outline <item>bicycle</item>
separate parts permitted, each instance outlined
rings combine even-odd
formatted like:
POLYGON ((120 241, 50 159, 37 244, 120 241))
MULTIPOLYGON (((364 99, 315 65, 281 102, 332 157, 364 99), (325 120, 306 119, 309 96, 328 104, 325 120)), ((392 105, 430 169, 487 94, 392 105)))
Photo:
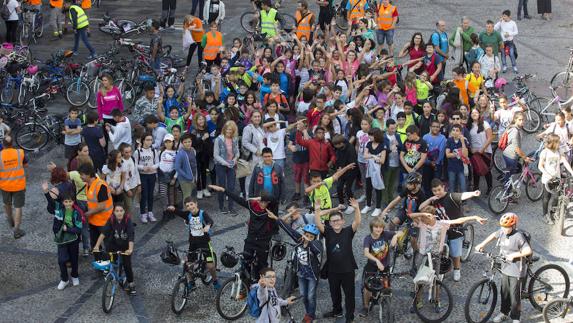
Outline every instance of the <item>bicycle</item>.
POLYGON ((559 179, 559 183, 558 187, 550 191, 548 187, 549 183, 545 185, 549 192, 553 193, 557 193, 557 197, 558 201, 557 205, 551 208, 550 212, 554 214, 554 218, 558 223, 557 227, 561 235, 565 237, 565 230, 564 223, 566 218, 568 214, 568 208, 569 204, 573 198, 573 179, 569 177, 559 179))
MULTIPOLYGON (((271 240, 277 243, 274 245, 280 244, 290 246, 292 250, 289 257, 288 257, 284 272, 283 280, 281 288, 279 294, 282 298, 286 298, 291 295, 294 290, 298 287, 297 268, 297 260, 296 249, 301 243, 296 244, 280 240, 273 239, 271 240)), ((274 259, 271 251, 271 261, 270 265, 273 269, 273 261, 279 261, 283 259, 274 259)))
MULTIPOLYGON (((372 294, 369 305, 368 312, 370 312, 375 305, 379 305, 378 319, 380 323, 394 323, 395 319, 392 302, 393 295, 391 285, 391 277, 397 277, 402 278, 409 273, 394 273, 393 271, 394 267, 392 265, 387 272, 381 271, 378 270, 375 274, 365 279, 364 284, 366 289, 370 291, 372 294)), ((395 251, 398 248, 394 248, 395 251)))
MULTIPOLYGON (((553 299, 558 298, 567 298, 569 291, 569 278, 566 271, 561 267, 555 264, 547 264, 532 272, 531 265, 539 260, 539 257, 526 257, 526 267, 527 265, 526 277, 520 281, 521 287, 521 299, 528 299, 534 308, 539 311, 542 311, 543 307, 553 299), (556 282, 556 275, 562 276, 563 280, 556 282), (563 286, 564 289, 556 290, 558 286, 563 286), (525 288, 527 284, 527 291, 525 288)), ((497 256, 490 253, 481 253, 490 259, 490 266, 484 273, 484 278, 474 284, 470 289, 464 307, 464 314, 467 322, 472 323, 483 323, 488 322, 494 311, 497 303, 498 291, 495 278, 498 272, 501 273, 501 264, 509 262, 502 256, 497 256)))
POLYGON ((570 55, 566 69, 564 71, 556 73, 552 78, 550 82, 552 88, 559 88, 563 90, 558 93, 556 92, 554 96, 558 97, 558 100, 562 102, 559 98, 567 98, 573 94, 573 48, 569 48, 570 55))
POLYGON ((529 106, 533 106, 534 110, 538 111, 541 117, 548 122, 552 122, 556 114, 564 108, 572 103, 573 103, 573 96, 569 97, 569 99, 563 101, 561 96, 557 94, 559 87, 549 87, 553 97, 552 99, 542 97, 538 97, 531 102, 529 106))
MULTIPOLYGON (((261 27, 259 18, 261 9, 255 9, 257 10, 247 11, 241 15, 240 20, 241 27, 249 34, 260 34, 261 27)), ((289 33, 296 28, 296 21, 294 17, 287 13, 277 13, 278 23, 278 29, 285 32, 289 33)), ((280 6, 281 1, 278 1, 274 6, 277 11, 280 6)))
POLYGON ((568 298, 570 299, 564 298, 556 299, 551 301, 544 307, 542 312, 545 323, 549 323, 557 321, 558 318, 562 319, 561 323, 562 322, 570 322, 573 318, 570 317, 566 319, 566 316, 571 313, 571 311, 573 308, 573 297, 568 298))
POLYGON ((24 45, 25 43, 28 45, 32 43, 37 43, 38 38, 42 37, 44 28, 43 19, 43 15, 41 11, 31 6, 24 5, 22 11, 22 18, 20 36, 20 44, 24 45))
MULTIPOLYGON (((495 145, 493 152, 493 157, 492 155, 493 162, 495 169, 501 173, 505 172, 506 168, 505 161, 503 157, 503 151, 496 146, 495 145)), ((538 166, 539 156, 541 152, 544 148, 544 142, 540 141, 538 148, 534 151, 526 155, 534 160, 531 164, 530 162, 530 167, 534 172, 538 172, 538 166)))
POLYGON ((531 108, 531 102, 537 98, 537 97, 529 88, 526 82, 528 80, 536 77, 536 74, 525 74, 523 75, 519 75, 513 78, 513 82, 515 82, 516 90, 515 95, 525 100, 526 104, 528 104, 531 108))
POLYGON ((125 287, 127 278, 123 272, 122 261, 122 256, 125 255, 121 252, 109 252, 110 260, 98 262, 96 261, 92 262, 93 268, 107 273, 104 280, 104 284, 102 292, 102 309, 104 313, 108 314, 111 312, 116 296, 117 291, 119 287, 123 288, 125 287))
MULTIPOLYGON (((24 124, 15 131, 14 134, 16 144, 21 148, 26 151, 36 152, 44 148, 50 141, 54 141, 58 144, 63 143, 63 139, 64 137, 62 133, 63 127, 63 116, 52 115, 44 116, 41 112, 34 109, 29 117, 31 121, 24 124)), ((46 93, 43 94, 33 99, 34 100, 50 96, 46 93)))
POLYGON ((541 182, 541 174, 530 171, 528 164, 526 163, 522 168, 520 176, 516 180, 512 180, 512 176, 502 185, 498 185, 493 188, 488 198, 488 205, 491 211, 496 214, 500 214, 504 212, 509 205, 510 201, 516 201, 521 195, 521 186, 523 182, 526 186, 525 189, 527 197, 534 202, 540 200, 542 196, 544 188, 541 182))

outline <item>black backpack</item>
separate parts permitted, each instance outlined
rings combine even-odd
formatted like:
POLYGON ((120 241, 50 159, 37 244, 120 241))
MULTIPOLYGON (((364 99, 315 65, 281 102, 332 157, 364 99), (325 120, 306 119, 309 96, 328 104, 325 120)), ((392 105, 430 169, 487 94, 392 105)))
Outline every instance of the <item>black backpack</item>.
POLYGON ((0 17, 7 22, 11 15, 11 11, 9 9, 7 5, 9 0, 5 0, 0 10, 0 17))

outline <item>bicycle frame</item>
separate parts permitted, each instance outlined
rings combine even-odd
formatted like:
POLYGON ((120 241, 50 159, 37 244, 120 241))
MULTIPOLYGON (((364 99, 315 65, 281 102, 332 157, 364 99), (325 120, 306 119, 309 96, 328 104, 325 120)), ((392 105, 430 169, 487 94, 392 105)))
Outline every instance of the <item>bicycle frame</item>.
MULTIPOLYGON (((536 180, 533 174, 529 169, 528 165, 524 165, 521 173, 519 177, 515 181, 510 178, 508 180, 504 185, 505 190, 497 194, 504 194, 498 200, 503 201, 515 196, 514 191, 519 191, 522 183, 527 179, 535 184, 536 180)), ((496 196, 497 199, 500 196, 496 196)))

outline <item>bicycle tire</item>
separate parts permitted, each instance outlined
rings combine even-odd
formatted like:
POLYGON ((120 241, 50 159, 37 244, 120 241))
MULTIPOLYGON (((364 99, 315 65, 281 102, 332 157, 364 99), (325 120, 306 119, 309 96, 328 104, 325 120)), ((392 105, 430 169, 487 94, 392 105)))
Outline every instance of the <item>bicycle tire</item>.
MULTIPOLYGON (((438 280, 434 280, 434 287, 439 289, 438 295, 440 295, 440 300, 445 294, 446 298, 447 296, 448 306, 446 310, 443 315, 437 318, 429 318, 425 316, 421 312, 421 308, 417 306, 420 300, 424 299, 427 293, 425 290, 425 288, 433 285, 425 285, 419 286, 414 299, 414 310, 416 314, 423 322, 428 323, 437 323, 444 322, 448 318, 450 314, 453 309, 453 297, 448 287, 438 280)), ((435 311, 435 304, 432 304, 434 308, 434 313, 440 313, 438 308, 438 312, 435 311)), ((429 302, 436 302, 434 300, 429 302)))
POLYGON ((492 156, 494 166, 497 171, 501 173, 503 173, 504 172, 506 168, 505 161, 503 157, 503 151, 497 147, 496 147, 493 152, 493 158, 492 156))
MULTIPOLYGON (((120 79, 113 83, 119 88, 119 89, 122 96, 123 106, 124 104, 124 109, 127 108, 132 107, 135 103, 136 98, 135 93, 135 89, 133 85, 126 79, 120 79)), ((88 105, 92 102, 88 101, 88 105)), ((90 92, 92 90, 91 86, 90 88, 90 92)), ((91 96, 90 99, 91 101, 91 96)))
POLYGON ((531 178, 527 178, 525 185, 526 185, 525 189, 527 197, 532 201, 534 202, 538 201, 542 198, 544 190, 544 186, 541 181, 541 173, 536 172, 532 174, 535 180, 535 183, 532 182, 531 178))
POLYGON ((29 44, 30 42, 28 29, 29 29, 28 23, 25 22, 20 25, 22 26, 18 28, 19 30, 19 41, 21 45, 29 44))
POLYGON ((537 111, 539 112, 541 117, 547 122, 553 122, 555 114, 557 114, 560 110, 559 105, 556 103, 552 104, 548 106, 550 102, 552 99, 542 97, 538 97, 532 101, 531 105, 536 106, 541 108, 537 111), (542 110, 546 108, 547 107, 548 108, 544 111, 542 110))
POLYGON ((488 198, 488 206, 491 211, 496 214, 500 214, 504 212, 508 208, 509 204, 509 198, 505 196, 506 187, 502 185, 498 185, 492 189, 488 198), (494 204, 498 203, 499 205, 494 204))
POLYGON ((555 92, 560 98, 561 103, 565 102, 571 96, 573 92, 573 72, 569 71, 564 71, 555 74, 550 81, 551 87, 555 88, 555 92))
POLYGON ((526 116, 526 120, 524 122, 523 126, 523 130, 527 133, 531 134, 536 133, 539 129, 541 125, 541 118, 539 114, 536 110, 532 109, 527 109, 527 111, 523 114, 526 116))
POLYGON ((228 320, 233 321, 238 319, 244 314, 247 309, 247 300, 249 289, 246 283, 241 280, 241 286, 238 286, 239 290, 238 295, 239 295, 238 299, 232 295, 228 295, 223 296, 224 294, 229 288, 233 291, 233 284, 237 284, 236 278, 232 277, 223 283, 221 289, 217 292, 216 299, 216 307, 217 311, 222 318, 228 320), (241 306, 239 310, 235 313, 227 313, 226 310, 222 308, 221 302, 229 302, 232 301, 237 302, 237 305, 241 306), (244 299, 240 298, 243 296, 242 292, 244 292, 244 299))
POLYGON ((87 103, 90 108, 95 109, 97 108, 97 101, 96 103, 97 97, 97 93, 99 89, 99 87, 100 81, 98 76, 90 81, 89 86, 90 92, 90 96, 87 103))
POLYGON ((546 107, 549 102, 549 99, 542 97, 538 97, 536 96, 528 102, 527 103, 530 109, 532 109, 540 113, 541 113, 542 109, 546 107))
POLYGON ((43 14, 39 13, 37 14, 36 15, 35 27, 34 33, 36 38, 40 38, 43 36, 44 28, 44 23, 43 14))
POLYGON ((15 136, 16 145, 24 150, 31 152, 40 150, 46 146, 50 138, 49 130, 44 126, 34 122, 30 122, 23 125, 16 131, 15 136))
POLYGON ((180 277, 176 282, 173 288, 171 296, 171 310, 177 315, 181 314, 186 304, 188 299, 188 294, 187 281, 184 277, 180 277), (175 303, 178 301, 182 302, 179 304, 175 303), (180 291, 184 294, 179 295, 180 291))
POLYGON ((491 281, 487 278, 484 278, 470 287, 464 306, 464 314, 467 323, 484 323, 489 321, 496 307, 498 294, 495 282, 491 281), (483 311, 477 311, 478 317, 476 318, 472 317, 472 312, 470 306, 472 306, 472 300, 473 296, 477 291, 477 303, 487 305, 491 299, 491 305, 483 311), (482 295, 485 291, 486 295, 482 295))
POLYGON ((240 18, 240 24, 244 31, 251 34, 254 33, 258 25, 258 21, 259 19, 257 13, 254 11, 247 11, 242 14, 240 18))
MULTIPOLYGON (((205 268, 206 273, 205 277, 201 277, 201 280, 204 285, 207 285, 211 283, 213 279, 213 278, 209 272, 205 268)), ((213 261, 214 263, 216 269, 217 267, 217 257, 215 253, 213 252, 212 254, 214 258, 213 257, 213 261)))
POLYGON ((470 223, 466 223, 461 227, 464 227, 464 235, 462 245, 462 251, 461 262, 468 262, 470 259, 472 254, 474 243, 475 230, 473 225, 470 223))
POLYGON ((115 27, 112 27, 108 25, 103 25, 105 26, 100 26, 99 29, 102 32, 109 35, 121 35, 122 33, 120 29, 115 27))
POLYGON ((294 279, 296 276, 296 272, 293 273, 293 269, 292 264, 287 264, 289 265, 285 266, 285 270, 282 287, 281 287, 279 295, 284 299, 288 298, 291 294, 294 288, 294 279))
MULTIPOLYGON (((567 273, 563 268, 556 264, 547 264, 540 267, 533 275, 530 279, 528 286, 528 296, 531 303, 533 307, 537 310, 541 312, 544 306, 550 301, 554 299, 561 298, 567 298, 569 294, 570 282, 569 277, 567 273), (550 270, 556 270, 563 278, 563 282, 558 283, 559 286, 564 286, 564 290, 561 294, 558 290, 559 295, 554 295, 555 297, 551 299, 546 299, 550 296, 548 292, 543 293, 539 296, 545 296, 544 299, 545 302, 539 302, 543 299, 534 293, 537 289, 534 285, 537 282, 543 283, 541 284, 546 286, 539 287, 545 290, 550 288, 550 291, 553 291, 553 287, 550 282, 544 282, 540 277, 544 271, 548 271, 550 270)), ((553 279, 556 273, 549 276, 553 279)))
POLYGON ((561 196, 559 201, 558 218, 558 225, 559 231, 562 236, 566 236, 565 233, 565 229, 564 225, 565 219, 567 216, 567 208, 570 201, 568 197, 562 196, 561 196))
POLYGON ((90 95, 90 91, 89 86, 84 82, 75 80, 71 82, 66 87, 66 99, 71 105, 76 107, 80 107, 84 105, 89 101, 90 95))
POLYGON ((555 299, 550 302, 544 307, 542 312, 544 321, 546 323, 550 323, 552 319, 560 318, 564 319, 567 314, 571 311, 571 304, 570 300, 566 299, 555 299))
POLYGON ((393 323, 395 319, 393 311, 392 312, 391 299, 388 297, 382 297, 382 298, 379 303, 379 322, 382 323, 393 323))
POLYGON ((111 312, 115 298, 116 291, 118 287, 117 281, 114 279, 110 278, 106 278, 104 284, 104 286, 102 292, 102 309, 104 313, 108 314, 111 312))

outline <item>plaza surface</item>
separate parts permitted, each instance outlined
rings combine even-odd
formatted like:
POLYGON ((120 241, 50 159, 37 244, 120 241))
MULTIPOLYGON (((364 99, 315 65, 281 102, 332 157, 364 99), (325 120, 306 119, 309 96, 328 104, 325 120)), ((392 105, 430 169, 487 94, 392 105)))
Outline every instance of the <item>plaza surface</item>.
MULTIPOLYGON (((94 275, 87 258, 80 258, 80 285, 60 291, 56 289, 59 278, 56 249, 51 229, 52 217, 46 210, 46 203, 39 184, 49 178, 45 165, 51 160, 63 165, 63 148, 57 147, 49 151, 32 155, 28 170, 27 202, 24 211, 23 228, 28 234, 15 242, 6 224, 0 225, 0 255, 2 262, 0 273, 0 322, 222 322, 214 306, 215 292, 209 287, 200 287, 197 298, 192 300, 180 316, 175 316, 170 309, 170 292, 181 268, 162 264, 159 255, 167 240, 175 241, 181 250, 186 248, 188 235, 182 219, 137 225, 133 262, 138 294, 134 298, 120 293, 111 314, 104 314, 101 309, 102 278, 94 275)), ((519 33, 516 41, 519 52, 518 65, 521 73, 535 73, 538 77, 530 83, 537 93, 544 95, 552 74, 564 69, 568 59, 567 46, 573 46, 573 0, 553 1, 554 20, 547 22, 534 15, 534 19, 518 21, 519 33)), ((397 4, 401 18, 396 35, 396 48, 400 48, 410 39, 412 32, 421 31, 428 40, 437 18, 445 19, 450 33, 463 15, 468 16, 476 30, 481 31, 487 19, 497 20, 503 9, 516 10, 517 1, 503 1, 487 0, 472 2, 462 0, 444 1, 398 0, 397 4)), ((573 268, 566 262, 572 255, 573 220, 566 222, 568 236, 564 237, 540 220, 541 202, 531 202, 523 195, 518 204, 512 204, 508 209, 520 215, 519 226, 532 234, 533 250, 542 258, 535 268, 547 263, 560 263, 571 275, 573 268)), ((147 17, 159 18, 160 1, 102 0, 102 8, 92 10, 89 14, 93 24, 91 42, 99 52, 104 52, 112 39, 96 30, 95 26, 106 9, 115 17, 138 21, 147 17)), ((206 209, 215 221, 213 245, 218 254, 227 244, 241 250, 246 233, 247 213, 242 209, 237 217, 218 214, 214 196, 200 201, 200 207, 206 209)), ((474 255, 469 263, 462 265, 462 281, 455 283, 449 274, 444 280, 454 296, 454 310, 446 322, 464 322, 463 306, 467 292, 471 285, 482 277, 483 270, 487 268, 488 262, 483 256, 474 255)), ((394 281, 395 297, 393 301, 396 318, 403 322, 419 322, 418 318, 407 311, 411 303, 409 293, 412 288, 411 278, 394 281)), ((240 14, 251 7, 247 0, 225 1, 228 16, 222 27, 227 44, 235 37, 242 37, 244 33, 240 26, 240 14)), ((497 218, 488 211, 486 198, 481 197, 469 201, 467 215, 480 215, 490 219, 489 223, 483 226, 476 225, 476 243, 498 227, 497 218)), ((362 224, 354 239, 354 253, 360 269, 356 271, 356 287, 357 311, 361 304, 359 282, 365 259, 362 255, 362 240, 368 233, 369 216, 364 216, 362 224)), ((66 35, 63 40, 51 40, 48 28, 39 44, 32 47, 35 57, 44 58, 56 49, 72 46, 72 36, 66 35)), ((318 293, 318 313, 329 311, 331 305, 327 282, 321 280, 318 293)), ((184 56, 181 47, 181 30, 162 32, 164 44, 172 44, 175 53, 184 56)), ((528 302, 524 300, 522 322, 541 322, 541 318, 528 302)), ((178 1, 177 26, 181 25, 183 13, 189 12, 192 1, 178 1)), ((305 311, 300 301, 291 309, 295 318, 300 321, 305 311)), ((49 107, 54 112, 64 113, 68 108, 61 100, 49 107)), ((287 12, 294 13, 295 1, 285 0, 283 6, 287 12)), ((158 201, 153 212, 161 219, 163 205, 158 201)), ((534 150, 536 143, 528 137, 526 151, 534 150)), ((356 321, 374 322, 375 314, 366 319, 356 317, 356 321)), ((221 268, 221 276, 228 277, 232 273, 229 269, 221 268)), ((276 265, 280 281, 284 262, 276 265)), ((80 58, 88 55, 85 48, 80 44, 80 58)), ((535 2, 530 2, 530 13, 536 13, 535 2)), ((398 265, 400 271, 408 268, 402 260, 398 265)), ((147 44, 149 36, 143 35, 138 38, 147 44)), ((251 318, 246 315, 239 322, 250 322, 251 318)), ((287 184, 289 197, 293 188, 287 184)), ((514 75, 509 72, 505 77, 509 79, 514 75)), ((317 12, 316 6, 312 4, 311 9, 317 12)), ((287 173, 290 182, 293 176, 287 173)))

